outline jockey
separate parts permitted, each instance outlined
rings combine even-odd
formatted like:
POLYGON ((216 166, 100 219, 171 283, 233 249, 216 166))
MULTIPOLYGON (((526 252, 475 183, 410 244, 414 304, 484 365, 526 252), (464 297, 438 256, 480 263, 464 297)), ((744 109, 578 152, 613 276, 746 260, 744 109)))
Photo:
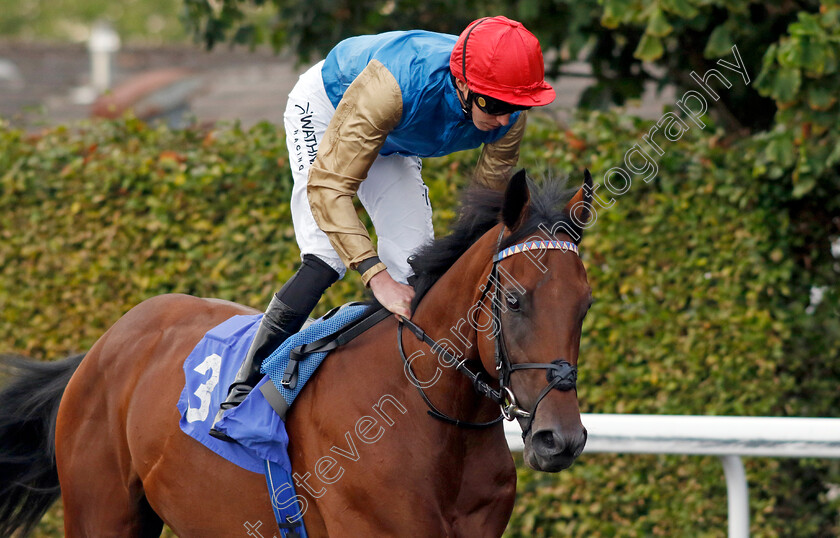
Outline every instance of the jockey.
POLYGON ((421 177, 421 157, 440 156, 484 145, 475 170, 475 182, 502 190, 518 157, 529 107, 551 104, 556 93, 544 79, 544 62, 538 39, 518 22, 499 16, 475 20, 458 36, 421 31, 405 31, 355 37, 340 42, 323 60, 303 74, 290 94, 283 119, 294 182, 291 207, 296 238, 302 254, 302 265, 271 301, 244 362, 216 419, 226 410, 240 404, 260 378, 260 362, 286 338, 298 331, 326 289, 351 269, 357 270, 380 304, 393 313, 409 317, 413 288, 406 284, 412 273, 407 259, 413 251, 434 239, 428 190, 421 177), (356 194, 371 219, 378 238, 378 253, 352 203, 356 194))

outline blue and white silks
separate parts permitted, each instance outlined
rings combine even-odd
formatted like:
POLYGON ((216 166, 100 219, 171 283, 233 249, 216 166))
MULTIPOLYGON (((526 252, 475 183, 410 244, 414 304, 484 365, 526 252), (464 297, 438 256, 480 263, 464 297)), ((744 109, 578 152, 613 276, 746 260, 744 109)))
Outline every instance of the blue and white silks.
POLYGON ((321 74, 328 98, 336 108, 346 90, 372 60, 378 60, 394 76, 400 88, 403 108, 401 120, 388 136, 379 154, 386 155, 395 154, 420 157, 437 157, 495 142, 504 136, 516 122, 520 112, 511 115, 509 124, 490 131, 481 131, 465 117, 450 73, 449 60, 458 36, 419 30, 411 30, 353 37, 343 40, 330 51, 323 64, 321 74))

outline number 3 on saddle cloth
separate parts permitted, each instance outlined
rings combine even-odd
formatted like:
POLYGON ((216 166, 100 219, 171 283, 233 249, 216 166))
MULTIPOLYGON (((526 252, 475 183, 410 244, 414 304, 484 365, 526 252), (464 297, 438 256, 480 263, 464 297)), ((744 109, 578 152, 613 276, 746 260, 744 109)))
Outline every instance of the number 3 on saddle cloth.
POLYGON ((372 310, 368 305, 350 304, 330 312, 299 333, 289 338, 263 362, 262 372, 267 374, 239 406, 229 411, 215 426, 238 442, 234 443, 219 440, 208 435, 214 416, 245 356, 263 315, 234 316, 207 332, 184 362, 186 382, 177 405, 181 416, 180 429, 225 459, 249 471, 265 474, 276 519, 284 538, 303 538, 307 536, 292 479, 292 470, 287 450, 288 438, 283 420, 285 413, 329 350, 350 340, 388 315, 387 310, 372 310), (292 350, 307 352, 296 365, 294 376, 288 367, 292 350), (284 374, 291 385, 282 385, 284 374))

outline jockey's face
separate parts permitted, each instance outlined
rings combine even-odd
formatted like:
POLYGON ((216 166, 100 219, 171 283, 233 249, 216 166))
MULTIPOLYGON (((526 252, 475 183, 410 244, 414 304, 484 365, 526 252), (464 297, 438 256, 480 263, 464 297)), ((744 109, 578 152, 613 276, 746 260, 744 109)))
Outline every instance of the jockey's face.
POLYGON ((473 102, 472 109, 472 119, 475 126, 480 130, 485 131, 489 131, 509 124, 510 120, 511 114, 495 115, 490 115, 483 111, 473 102))
MULTIPOLYGON (((482 131, 490 131, 508 125, 510 121, 511 114, 493 115, 487 113, 480 109, 474 101, 472 104, 472 120, 476 128, 482 131)), ((469 91, 467 85, 457 78, 455 81, 460 91, 460 94, 466 96, 469 91)))

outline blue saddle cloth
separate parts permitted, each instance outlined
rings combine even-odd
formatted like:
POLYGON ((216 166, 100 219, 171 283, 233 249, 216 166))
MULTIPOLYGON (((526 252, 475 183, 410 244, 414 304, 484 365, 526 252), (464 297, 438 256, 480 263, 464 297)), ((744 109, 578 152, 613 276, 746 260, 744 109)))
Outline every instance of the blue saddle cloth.
MULTIPOLYGON (((181 430, 217 454, 245 469, 262 474, 264 470, 264 460, 240 444, 221 441, 210 436, 209 431, 221 402, 226 398, 228 388, 241 364, 259 325, 262 314, 249 316, 235 316, 208 331, 188 357, 183 365, 186 381, 177 405, 181 418, 179 423, 181 430)), ((283 423, 279 419, 272 421, 270 413, 259 414, 256 420, 263 423, 263 427, 282 450, 278 450, 277 454, 284 453, 288 440, 283 423)), ((253 391, 248 397, 260 395, 259 391, 253 391)))
POLYGON ((279 384, 289 359, 289 353, 294 347, 320 339, 360 317, 368 307, 364 305, 348 305, 325 320, 317 320, 305 330, 291 337, 263 362, 262 371, 269 374, 259 382, 242 404, 228 412, 216 427, 239 442, 233 444, 209 436, 209 430, 221 402, 226 398, 228 388, 240 366, 257 330, 262 314, 247 316, 234 316, 209 331, 184 362, 186 382, 177 405, 181 416, 180 426, 183 431, 217 454, 243 468, 260 474, 264 473, 266 460, 276 463, 291 474, 291 467, 287 453, 288 439, 284 423, 266 400, 259 388, 266 382, 273 382, 290 406, 328 353, 314 353, 300 363, 297 384, 293 391, 279 384))
POLYGON ((257 331, 262 315, 234 316, 209 331, 187 358, 183 366, 186 382, 177 405, 181 415, 180 426, 184 432, 220 456, 247 470, 265 475, 274 515, 283 538, 308 538, 302 519, 305 509, 300 503, 293 484, 291 464, 288 455, 288 437, 284 423, 265 398, 260 388, 267 382, 273 382, 290 406, 328 353, 312 354, 300 363, 297 384, 294 390, 288 390, 280 384, 291 350, 296 346, 313 342, 332 333, 361 316, 368 307, 351 305, 344 307, 326 320, 318 320, 305 330, 291 337, 263 363, 263 372, 270 374, 263 378, 240 405, 226 413, 216 426, 238 442, 230 443, 210 437, 209 431, 220 404, 227 395, 228 388, 239 368, 257 331))

